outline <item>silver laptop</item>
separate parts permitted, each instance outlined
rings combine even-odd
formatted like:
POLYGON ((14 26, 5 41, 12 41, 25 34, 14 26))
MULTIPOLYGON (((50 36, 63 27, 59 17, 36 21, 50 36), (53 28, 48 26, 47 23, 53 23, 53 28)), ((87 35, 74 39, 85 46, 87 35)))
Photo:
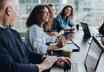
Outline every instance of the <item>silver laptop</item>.
MULTIPOLYGON (((82 62, 83 65, 79 65, 76 63, 72 63, 71 65, 71 69, 69 71, 65 71, 68 72, 78 72, 78 68, 80 68, 77 66, 84 66, 82 67, 81 67, 83 71, 80 72, 95 72, 96 70, 100 59, 103 51, 103 49, 101 45, 99 43, 95 38, 96 37, 93 37, 91 43, 91 44, 87 53, 86 57, 84 61, 84 65, 82 62)), ((65 72, 62 68, 54 68, 50 71, 53 72, 65 72)))
POLYGON ((87 72, 95 72, 96 70, 100 59, 103 51, 103 47, 101 45, 96 39, 97 38, 93 37, 92 40, 91 44, 85 59, 84 63, 86 71, 87 72))

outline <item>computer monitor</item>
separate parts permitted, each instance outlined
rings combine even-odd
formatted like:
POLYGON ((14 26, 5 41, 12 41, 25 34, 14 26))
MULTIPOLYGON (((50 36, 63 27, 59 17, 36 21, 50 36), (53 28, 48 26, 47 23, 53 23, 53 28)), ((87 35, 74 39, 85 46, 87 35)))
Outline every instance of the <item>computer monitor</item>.
POLYGON ((91 43, 90 47, 89 48, 88 52, 85 59, 84 64, 87 72, 95 72, 97 67, 102 54, 103 50, 103 48, 100 44, 96 39, 97 38, 93 37, 91 43))

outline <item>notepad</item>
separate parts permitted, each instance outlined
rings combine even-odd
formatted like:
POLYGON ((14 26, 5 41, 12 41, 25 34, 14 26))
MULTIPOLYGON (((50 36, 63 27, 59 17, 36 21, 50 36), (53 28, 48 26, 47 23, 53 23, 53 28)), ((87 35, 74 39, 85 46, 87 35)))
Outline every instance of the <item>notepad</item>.
POLYGON ((64 47, 57 49, 54 50, 61 50, 67 52, 76 52, 80 50, 80 47, 77 45, 73 43, 67 43, 64 47))

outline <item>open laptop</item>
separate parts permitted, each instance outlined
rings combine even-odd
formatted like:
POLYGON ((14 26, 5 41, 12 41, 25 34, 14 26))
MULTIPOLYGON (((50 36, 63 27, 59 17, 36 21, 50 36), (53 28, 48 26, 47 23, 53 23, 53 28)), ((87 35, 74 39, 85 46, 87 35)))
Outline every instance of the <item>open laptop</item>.
MULTIPOLYGON (((84 65, 79 65, 76 63, 72 63, 71 65, 71 69, 68 71, 66 72, 78 72, 78 68, 79 68, 81 68, 77 66, 82 66, 84 67, 80 67, 83 69, 81 70, 85 70, 81 72, 95 72, 96 70, 100 59, 103 51, 103 49, 101 45, 99 43, 95 38, 96 37, 93 37, 91 43, 91 44, 88 50, 85 60, 84 59, 84 64, 82 63, 84 65)), ((52 72, 64 72, 64 70, 60 68, 54 68, 54 69, 50 71, 52 72)))
POLYGON ((96 70, 100 59, 103 51, 103 47, 101 45, 96 39, 97 38, 93 37, 91 44, 85 59, 84 63, 86 70, 86 72, 95 72, 96 70))
POLYGON ((84 35, 86 38, 89 37, 87 38, 91 37, 91 34, 87 23, 81 22, 82 30, 83 28, 84 35))

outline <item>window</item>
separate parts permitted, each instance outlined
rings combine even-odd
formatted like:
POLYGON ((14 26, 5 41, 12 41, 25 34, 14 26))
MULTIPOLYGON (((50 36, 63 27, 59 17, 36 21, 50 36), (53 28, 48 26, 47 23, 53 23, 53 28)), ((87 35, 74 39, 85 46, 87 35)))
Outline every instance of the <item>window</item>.
POLYGON ((20 3, 25 3, 25 0, 19 0, 20 3))
POLYGON ((104 0, 19 0, 20 4, 20 17, 18 18, 16 23, 18 23, 13 27, 16 29, 21 32, 26 32, 26 28, 25 24, 26 26, 26 21, 27 17, 31 11, 33 7, 37 5, 38 4, 47 4, 51 3, 55 5, 56 7, 56 13, 59 14, 63 7, 68 4, 72 5, 74 9, 76 17, 76 21, 77 20, 88 23, 89 25, 93 25, 97 26, 101 24, 104 19, 104 0))

